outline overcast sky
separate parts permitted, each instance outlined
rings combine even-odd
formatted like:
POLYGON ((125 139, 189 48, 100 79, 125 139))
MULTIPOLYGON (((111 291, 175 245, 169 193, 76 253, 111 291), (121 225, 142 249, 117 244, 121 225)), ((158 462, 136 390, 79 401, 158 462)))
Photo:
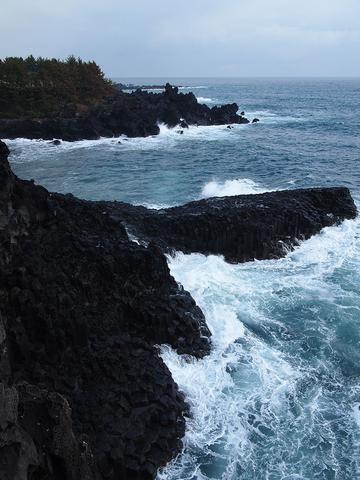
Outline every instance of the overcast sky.
POLYGON ((184 0, 178 1, 160 0, 1 0, 0 25, 0 57, 11 56, 26 56, 30 54, 63 58, 72 53, 85 59, 93 59, 102 66, 106 74, 113 77, 152 76, 360 76, 360 0, 184 0))

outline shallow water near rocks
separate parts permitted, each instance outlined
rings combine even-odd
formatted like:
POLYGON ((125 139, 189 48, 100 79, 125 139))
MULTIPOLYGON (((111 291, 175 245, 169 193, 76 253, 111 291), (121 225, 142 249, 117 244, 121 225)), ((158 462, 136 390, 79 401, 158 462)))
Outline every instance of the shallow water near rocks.
MULTIPOLYGON (((213 335, 213 350, 210 356, 200 361, 187 362, 166 346, 162 347, 162 355, 192 407, 193 416, 188 421, 183 453, 158 474, 159 480, 235 480, 360 479, 360 221, 356 220, 325 229, 282 259, 229 266, 221 257, 179 254, 169 260, 171 272, 192 294, 203 310, 213 335)), ((143 139, 107 139, 50 145, 47 141, 10 140, 12 166, 19 176, 34 179, 51 190, 72 193, 83 198, 120 200, 157 207, 178 204, 198 198, 314 186, 346 185, 350 188, 356 201, 360 202, 360 80, 258 79, 225 80, 181 79, 177 83, 189 86, 198 98, 210 105, 236 101, 249 118, 258 117, 260 124, 225 127, 192 127, 181 135, 162 126, 160 136, 143 139)))

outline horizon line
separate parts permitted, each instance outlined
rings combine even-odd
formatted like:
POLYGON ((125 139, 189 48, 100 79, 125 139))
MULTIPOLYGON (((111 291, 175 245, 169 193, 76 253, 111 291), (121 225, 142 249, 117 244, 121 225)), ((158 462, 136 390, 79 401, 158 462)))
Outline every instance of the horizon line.
POLYGON ((207 80, 211 79, 216 80, 230 80, 232 79, 237 80, 241 79, 254 80, 277 80, 290 79, 319 80, 360 80, 360 75, 233 75, 227 76, 223 75, 215 76, 208 76, 164 75, 125 75, 127 76, 119 75, 108 75, 107 73, 106 78, 115 79, 121 79, 125 80, 130 79, 171 79, 198 79, 207 80))
POLYGON ((228 76, 222 75, 216 76, 212 76, 170 75, 126 75, 127 76, 119 75, 106 74, 107 78, 124 78, 122 79, 141 78, 153 79, 160 78, 182 78, 187 79, 191 78, 196 79, 237 79, 241 78, 246 79, 309 79, 360 79, 360 75, 253 75, 255 76, 247 75, 232 75, 228 76))

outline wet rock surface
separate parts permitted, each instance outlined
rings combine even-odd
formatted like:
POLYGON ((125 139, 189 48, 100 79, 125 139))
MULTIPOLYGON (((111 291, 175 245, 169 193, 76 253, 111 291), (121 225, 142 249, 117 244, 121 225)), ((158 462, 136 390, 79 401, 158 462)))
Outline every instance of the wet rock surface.
POLYGON ((182 206, 159 210, 152 210, 123 203, 103 203, 104 207, 115 220, 123 222, 135 236, 148 241, 155 241, 166 252, 177 250, 187 253, 196 252, 207 254, 223 255, 227 261, 236 263, 254 260, 270 259, 283 257, 301 240, 308 239, 325 227, 337 224, 343 220, 356 218, 356 207, 348 189, 344 187, 318 188, 270 192, 261 194, 206 199, 189 203, 182 206))
POLYGON ((180 125, 184 128, 189 125, 219 125, 231 123, 235 124, 250 123, 243 115, 237 115, 238 107, 236 103, 219 106, 210 107, 198 103, 194 93, 179 93, 177 87, 173 87, 167 84, 163 93, 152 93, 139 90, 131 93, 119 92, 94 108, 84 114, 69 118, 60 117, 51 119, 0 119, 0 138, 8 138, 59 139, 70 141, 85 139, 96 139, 100 137, 112 137, 125 134, 130 137, 143 137, 156 135, 160 132, 159 123, 163 123, 170 127, 180 125))
POLYGON ((201 357, 210 351, 209 333, 202 313, 189 294, 182 289, 170 275, 165 256, 154 244, 144 247, 129 241, 125 228, 113 221, 100 205, 67 196, 52 194, 30 182, 17 179, 8 166, 6 148, 0 143, 0 370, 0 479, 7 479, 152 479, 159 467, 166 464, 181 448, 187 408, 184 398, 158 354, 157 344, 171 344, 178 352, 201 357))

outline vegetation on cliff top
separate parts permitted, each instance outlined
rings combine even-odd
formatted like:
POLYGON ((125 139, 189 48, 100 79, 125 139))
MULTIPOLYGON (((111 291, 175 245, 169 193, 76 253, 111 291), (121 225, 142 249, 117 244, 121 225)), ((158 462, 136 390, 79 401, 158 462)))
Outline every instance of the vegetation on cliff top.
POLYGON ((72 116, 85 112, 94 105, 115 92, 115 88, 111 81, 106 79, 100 67, 94 61, 86 62, 71 56, 64 61, 56 59, 35 58, 30 56, 26 58, 10 57, 0 61, 0 118, 39 117, 72 116))

